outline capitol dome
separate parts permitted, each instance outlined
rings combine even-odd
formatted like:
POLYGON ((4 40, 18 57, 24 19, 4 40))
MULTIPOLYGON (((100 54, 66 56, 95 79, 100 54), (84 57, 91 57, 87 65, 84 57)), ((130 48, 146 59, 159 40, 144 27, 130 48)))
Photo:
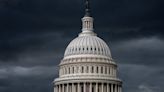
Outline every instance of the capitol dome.
POLYGON ((111 58, 111 54, 109 48, 105 42, 101 39, 95 35, 82 36, 78 35, 80 36, 71 41, 69 45, 67 47, 65 51, 65 55, 64 55, 65 57, 73 55, 81 55, 85 54, 98 55, 109 57, 111 58))
POLYGON ((82 32, 74 39, 70 42, 65 51, 64 56, 59 65, 59 77, 54 80, 54 92, 122 92, 122 82, 117 76, 117 65, 112 58, 110 50, 107 44, 100 38, 97 35, 93 30, 93 19, 90 15, 89 2, 90 1, 86 0, 86 13, 84 17, 82 19, 82 32))

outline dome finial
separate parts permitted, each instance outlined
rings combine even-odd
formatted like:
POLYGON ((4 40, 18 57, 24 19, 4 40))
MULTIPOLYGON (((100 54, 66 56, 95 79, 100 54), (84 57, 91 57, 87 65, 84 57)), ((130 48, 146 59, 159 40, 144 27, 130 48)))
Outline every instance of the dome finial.
POLYGON ((85 5, 86 3, 85 15, 86 16, 90 16, 90 4, 89 0, 86 0, 86 1, 85 5))
POLYGON ((96 36, 96 33, 93 32, 94 28, 93 30, 93 22, 94 20, 91 16, 90 11, 90 7, 89 0, 86 0, 86 4, 85 2, 86 7, 85 11, 85 15, 82 19, 82 34, 81 32, 79 36, 96 36))

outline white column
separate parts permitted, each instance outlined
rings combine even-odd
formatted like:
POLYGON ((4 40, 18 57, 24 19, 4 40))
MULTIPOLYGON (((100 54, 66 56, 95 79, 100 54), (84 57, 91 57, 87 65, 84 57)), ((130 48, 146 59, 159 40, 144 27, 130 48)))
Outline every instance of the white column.
POLYGON ((66 87, 66 92, 69 92, 69 84, 67 84, 66 87))
POLYGON ((111 92, 113 92, 113 84, 111 84, 111 92))
POLYGON ((61 87, 59 83, 59 92, 61 92, 61 87))
POLYGON ((70 69, 70 74, 74 73, 71 71, 73 70, 71 66, 70 69))
POLYGON ((90 91, 88 92, 92 92, 92 83, 90 83, 90 91))
POLYGON ((101 72, 101 68, 102 67, 98 66, 98 71, 99 75, 101 72))
POLYGON ((84 73, 88 72, 87 71, 86 66, 84 66, 84 73))
POLYGON ((122 86, 120 86, 120 92, 122 92, 122 86))
POLYGON ((81 92, 80 83, 78 83, 78 92, 81 92))
POLYGON ((91 73, 91 66, 89 66, 89 72, 87 73, 91 73))
POLYGON ((98 92, 98 83, 96 83, 96 92, 98 92))
POLYGON ((69 86, 69 92, 72 92, 71 83, 69 86))
POLYGON ((117 84, 115 84, 115 92, 117 92, 117 84))
POLYGON ((96 68, 98 67, 94 66, 94 74, 96 74, 96 68))
POLYGON ((86 92, 86 83, 84 83, 83 86, 83 91, 86 92))
POLYGON ((64 83, 62 86, 62 92, 64 92, 64 83))
POLYGON ((101 84, 102 88, 102 92, 104 92, 104 83, 101 84))
POLYGON ((106 86, 107 88, 107 92, 109 92, 109 86, 108 82, 106 86))
POLYGON ((103 66, 103 74, 105 74, 105 66, 103 66))
POLYGON ((70 92, 74 92, 74 84, 72 82, 72 91, 70 92))

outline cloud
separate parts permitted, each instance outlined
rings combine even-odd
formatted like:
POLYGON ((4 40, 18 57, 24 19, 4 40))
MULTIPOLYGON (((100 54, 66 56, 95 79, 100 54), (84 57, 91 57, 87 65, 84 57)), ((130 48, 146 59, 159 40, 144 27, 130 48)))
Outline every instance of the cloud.
MULTIPOLYGON (((66 47, 71 40, 77 36, 77 34, 81 32, 81 22, 80 18, 84 15, 84 6, 83 0, 17 0, 1 0, 0 3, 0 73, 0 92, 52 92, 53 90, 52 82, 55 77, 57 77, 57 66, 62 58, 66 47)), ((92 14, 95 19, 95 32, 108 43, 111 49, 112 55, 115 60, 119 65, 119 75, 121 79, 123 79, 123 87, 125 92, 139 92, 152 91, 161 92, 164 90, 162 86, 164 78, 163 62, 164 58, 164 45, 163 41, 164 33, 163 20, 164 22, 163 13, 163 0, 131 0, 133 1, 125 0, 93 0, 91 4, 92 10, 92 14)))
POLYGON ((160 39, 156 37, 150 37, 152 38, 147 38, 135 39, 129 40, 111 44, 111 49, 113 53, 112 54, 116 60, 117 62, 121 63, 136 64, 140 64, 149 66, 150 64, 150 66, 159 67, 163 67, 164 63, 163 64, 164 55, 163 57, 164 53, 163 54, 164 50, 163 47, 164 45, 163 40, 160 39))
POLYGON ((142 84, 138 86, 140 87, 137 88, 139 88, 141 92, 160 92, 159 87, 155 86, 155 87, 142 84))
POLYGON ((43 66, 27 67, 17 66, 9 66, 0 69, 0 74, 1 74, 5 77, 1 78, 0 79, 0 91, 3 92, 15 92, 22 91, 24 92, 29 91, 34 92, 32 91, 40 92, 44 92, 46 90, 50 92, 53 90, 53 83, 52 83, 54 78, 58 76, 58 70, 57 66, 53 66, 49 67, 43 66))
POLYGON ((153 92, 161 92, 163 90, 162 85, 164 85, 164 83, 160 82, 159 84, 159 81, 163 81, 164 79, 164 78, 159 78, 162 76, 164 76, 164 75, 159 72, 164 71, 164 69, 162 68, 157 68, 159 67, 154 68, 150 66, 141 65, 131 64, 120 64, 118 65, 119 67, 118 73, 119 75, 119 79, 120 77, 123 81, 123 91, 128 92, 151 92, 151 91, 153 92), (152 90, 150 91, 148 90, 152 90))
MULTIPOLYGON (((5 75, 7 78, 12 76, 15 77, 36 77, 40 76, 40 78, 42 77, 55 75, 56 74, 57 76, 58 72, 58 67, 56 66, 39 66, 29 67, 15 66, 7 66, 9 67, 4 67, 0 69, 0 73, 1 75, 5 75)), ((5 78, 4 76, 3 78, 5 78)))

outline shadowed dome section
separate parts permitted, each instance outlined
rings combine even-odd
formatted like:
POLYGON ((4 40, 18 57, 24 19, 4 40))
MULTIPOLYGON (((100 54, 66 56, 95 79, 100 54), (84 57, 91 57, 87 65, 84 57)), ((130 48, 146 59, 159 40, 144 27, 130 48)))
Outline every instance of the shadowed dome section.
POLYGON ((111 57, 110 49, 109 48, 105 42, 103 40, 96 36, 80 36, 76 38, 70 42, 70 43, 67 47, 65 51, 65 55, 63 56, 67 57, 65 56, 76 55, 90 54, 97 55, 101 55, 109 57, 111 57))

